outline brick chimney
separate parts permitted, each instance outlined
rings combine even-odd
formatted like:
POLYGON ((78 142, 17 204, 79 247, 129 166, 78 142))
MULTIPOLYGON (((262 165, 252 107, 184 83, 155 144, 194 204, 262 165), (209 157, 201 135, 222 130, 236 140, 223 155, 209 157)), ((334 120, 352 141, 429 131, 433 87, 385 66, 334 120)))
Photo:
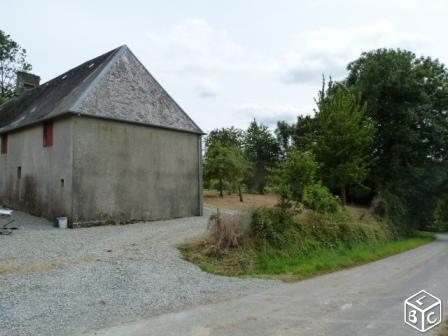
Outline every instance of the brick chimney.
POLYGON ((40 78, 39 76, 29 73, 23 71, 19 71, 15 74, 17 74, 16 87, 16 96, 20 96, 22 94, 26 91, 34 88, 39 86, 40 78))

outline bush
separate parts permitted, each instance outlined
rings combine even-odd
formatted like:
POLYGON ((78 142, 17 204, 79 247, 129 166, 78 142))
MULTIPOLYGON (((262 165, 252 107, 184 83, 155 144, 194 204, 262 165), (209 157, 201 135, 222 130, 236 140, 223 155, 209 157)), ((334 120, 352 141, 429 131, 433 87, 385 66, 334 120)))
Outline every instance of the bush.
POLYGON ((230 248, 235 248, 239 246, 239 239, 241 236, 244 229, 244 215, 240 214, 229 214, 223 213, 218 209, 216 214, 211 215, 209 219, 208 227, 209 233, 209 239, 210 243, 220 250, 230 248))
POLYGON ((287 159, 279 163, 276 168, 272 169, 270 178, 270 182, 273 188, 281 197, 283 206, 288 207, 291 205, 297 205, 302 202, 303 194, 306 187, 314 182, 318 167, 313 154, 309 152, 303 152, 296 150, 291 150, 288 154, 287 159))
POLYGON ((443 232, 444 232, 448 231, 448 205, 445 199, 439 199, 437 203, 436 207, 434 211, 433 220, 434 231, 443 232))
POLYGON ((284 245, 287 241, 285 234, 294 224, 293 213, 286 209, 278 207, 271 208, 260 208, 256 209, 252 212, 251 223, 251 233, 258 239, 263 240, 279 248, 284 245))
POLYGON ((311 213, 306 217, 305 225, 311 228, 311 239, 317 241, 325 248, 335 248, 340 246, 351 247, 361 243, 371 243, 388 241, 391 237, 390 231, 386 224, 372 220, 355 220, 346 210, 342 210, 334 214, 329 214, 311 213))
MULTIPOLYGON (((232 242, 221 246, 231 246, 234 242, 233 237, 236 235, 238 248, 217 249, 210 241, 202 241, 183 246, 181 250, 186 259, 197 263, 203 270, 224 275, 254 275, 267 276, 280 275, 283 280, 298 279, 303 277, 358 264, 362 262, 370 261, 417 246, 434 239, 431 235, 411 241, 391 241, 392 236, 388 225, 367 213, 343 208, 335 213, 319 213, 315 211, 305 211, 298 214, 284 208, 261 208, 253 211, 250 224, 250 231, 240 232, 242 225, 230 225, 231 230, 223 229, 218 232, 231 233, 229 238, 219 238, 228 235, 216 233, 215 240, 232 242), (235 235, 233 229, 239 231, 235 235)), ((219 227, 227 227, 221 223, 219 227)), ((219 214, 215 219, 222 218, 219 214)))
POLYGON ((391 234, 387 225, 375 220, 372 218, 354 219, 350 213, 342 208, 338 211, 333 213, 328 213, 308 212, 297 215, 291 211, 283 208, 278 207, 276 208, 262 208, 254 210, 252 214, 251 227, 251 231, 258 242, 267 243, 277 250, 287 251, 289 246, 294 246, 294 253, 301 255, 306 255, 310 251, 315 251, 325 248, 336 248, 340 246, 350 247, 360 243, 383 242, 391 239, 391 234))
POLYGON ((409 225, 409 218, 408 207, 404 199, 391 190, 383 190, 376 196, 372 203, 372 207, 375 213, 386 220, 394 236, 397 238, 401 236, 410 236, 413 232, 409 225))
POLYGON ((339 202, 330 192, 327 187, 320 184, 313 184, 306 187, 304 191, 303 200, 304 205, 309 208, 319 213, 334 213, 338 212, 341 208, 339 202))

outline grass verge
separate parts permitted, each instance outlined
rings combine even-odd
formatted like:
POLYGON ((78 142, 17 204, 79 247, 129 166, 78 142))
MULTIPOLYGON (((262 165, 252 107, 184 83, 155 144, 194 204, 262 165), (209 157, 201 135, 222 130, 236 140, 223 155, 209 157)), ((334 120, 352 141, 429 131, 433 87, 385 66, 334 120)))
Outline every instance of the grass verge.
POLYGON ((266 239, 262 239, 250 233, 241 236, 239 246, 234 248, 220 249, 208 239, 192 242, 179 247, 185 259, 198 265, 205 271, 212 273, 229 276, 247 276, 278 279, 286 281, 294 281, 370 262, 415 248, 435 240, 435 235, 431 233, 417 232, 411 237, 396 239, 391 239, 384 224, 373 219, 362 216, 362 219, 346 214, 342 216, 322 216, 314 214, 309 214, 302 218, 294 218, 279 239, 283 242, 279 245, 272 244, 266 239))
POLYGON ((259 256, 259 266, 253 270, 253 275, 264 277, 272 277, 297 279, 301 279, 350 267, 370 262, 400 253, 413 249, 428 243, 435 239, 434 235, 420 233, 419 236, 386 242, 370 243, 361 243, 352 247, 347 247, 343 246, 333 249, 325 249, 318 251, 308 256, 300 256, 291 258, 289 254, 285 255, 279 254, 268 247, 262 250, 259 256))
POLYGON ((353 247, 341 247, 334 249, 326 249, 318 250, 307 256, 298 256, 294 257, 289 253, 280 253, 267 246, 260 249, 247 247, 228 250, 219 255, 209 247, 206 241, 197 241, 184 245, 179 248, 185 259, 197 265, 203 270, 210 273, 229 276, 250 276, 263 278, 280 279, 286 281, 294 281, 363 264, 410 250, 431 242, 435 239, 435 235, 419 233, 419 236, 382 243, 370 244, 360 244, 353 247))

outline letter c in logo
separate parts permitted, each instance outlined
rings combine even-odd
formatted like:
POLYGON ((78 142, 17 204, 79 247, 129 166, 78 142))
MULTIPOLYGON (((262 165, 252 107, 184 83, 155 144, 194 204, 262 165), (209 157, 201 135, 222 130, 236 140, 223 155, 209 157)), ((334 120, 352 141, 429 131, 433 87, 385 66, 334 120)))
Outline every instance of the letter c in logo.
POLYGON ((435 312, 432 312, 428 314, 427 317, 427 321, 428 323, 433 324, 437 322, 437 318, 431 319, 432 318, 430 317, 435 315, 435 312))

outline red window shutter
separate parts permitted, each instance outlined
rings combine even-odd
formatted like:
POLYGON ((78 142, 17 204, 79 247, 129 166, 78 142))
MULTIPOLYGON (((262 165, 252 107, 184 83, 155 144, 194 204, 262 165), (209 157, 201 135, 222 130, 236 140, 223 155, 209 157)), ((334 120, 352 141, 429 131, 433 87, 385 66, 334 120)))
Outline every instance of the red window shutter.
POLYGON ((49 121, 50 122, 45 122, 43 126, 43 146, 46 147, 51 147, 53 144, 53 122, 49 121))
POLYGON ((1 134, 1 154, 7 154, 8 148, 8 136, 7 134, 3 134, 2 136, 1 134))

